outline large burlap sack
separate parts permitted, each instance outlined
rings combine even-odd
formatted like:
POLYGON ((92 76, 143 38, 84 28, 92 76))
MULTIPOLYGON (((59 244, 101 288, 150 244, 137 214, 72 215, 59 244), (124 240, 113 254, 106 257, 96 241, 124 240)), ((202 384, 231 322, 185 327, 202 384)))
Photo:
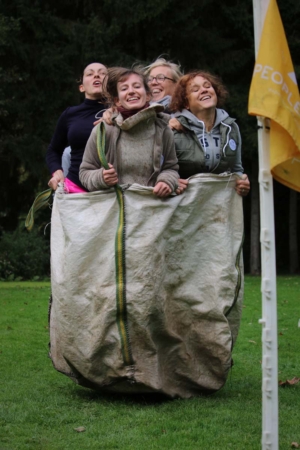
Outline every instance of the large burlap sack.
POLYGON ((242 258, 243 224, 242 200, 234 190, 236 176, 202 175, 191 177, 187 191, 183 195, 160 199, 154 196, 151 188, 133 185, 124 192, 112 190, 83 194, 64 194, 61 190, 56 193, 52 212, 51 233, 52 301, 50 317, 50 354, 55 368, 70 377, 78 384, 96 389, 126 392, 161 392, 173 397, 189 397, 218 390, 224 385, 231 365, 231 352, 238 333, 243 295, 243 271, 242 258))

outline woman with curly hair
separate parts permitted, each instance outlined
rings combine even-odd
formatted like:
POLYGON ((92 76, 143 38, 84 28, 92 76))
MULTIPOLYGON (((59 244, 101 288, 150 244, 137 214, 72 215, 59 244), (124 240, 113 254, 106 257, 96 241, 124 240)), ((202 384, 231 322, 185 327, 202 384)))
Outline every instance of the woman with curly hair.
MULTIPOLYGON (((228 96, 228 92, 219 77, 204 71, 194 71, 184 75, 178 82, 169 108, 173 111, 177 111, 174 116, 184 128, 184 132, 174 131, 175 146, 178 159, 180 178, 185 179, 198 173, 213 173, 218 174, 226 172, 237 173, 242 177, 236 182, 236 190, 239 195, 243 196, 247 195, 250 189, 250 184, 247 175, 243 174, 244 170, 242 166, 241 155, 241 138, 238 126, 233 118, 229 117, 228 113, 221 108, 228 96)), ((180 183, 181 190, 185 189, 185 185, 180 183)))

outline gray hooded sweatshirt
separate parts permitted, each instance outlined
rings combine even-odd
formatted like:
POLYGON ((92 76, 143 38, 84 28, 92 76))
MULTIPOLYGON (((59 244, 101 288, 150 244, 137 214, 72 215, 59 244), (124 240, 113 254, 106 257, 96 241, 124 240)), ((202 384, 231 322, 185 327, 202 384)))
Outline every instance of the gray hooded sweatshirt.
MULTIPOLYGON (((229 147, 230 151, 234 153, 234 160, 228 170, 240 174, 244 173, 241 160, 241 137, 237 126, 235 123, 235 129, 238 135, 238 139, 233 140, 231 136, 232 126, 223 122, 230 118, 229 117, 228 113, 222 109, 216 109, 216 118, 212 129, 209 133, 205 128, 205 124, 187 109, 185 109, 180 112, 175 113, 174 116, 188 129, 195 133, 200 145, 199 151, 203 150, 205 161, 205 172, 214 172, 218 173, 217 168, 218 167, 222 156, 226 158, 225 148, 229 147), (229 127, 225 144, 221 142, 221 126, 229 127)), ((177 142, 179 147, 184 147, 184 143, 185 139, 184 135, 176 137, 176 131, 175 134, 175 145, 177 151, 177 142)), ((179 152, 184 151, 184 148, 178 148, 179 152)), ((180 155, 177 153, 178 158, 180 163, 180 155)))

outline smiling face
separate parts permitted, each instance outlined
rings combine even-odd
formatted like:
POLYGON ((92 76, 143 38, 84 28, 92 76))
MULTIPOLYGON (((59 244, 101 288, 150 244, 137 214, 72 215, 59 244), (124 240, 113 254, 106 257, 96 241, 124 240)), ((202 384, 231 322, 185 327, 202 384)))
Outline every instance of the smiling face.
POLYGON ((165 66, 158 66, 153 68, 149 74, 149 76, 154 77, 158 75, 162 75, 171 79, 166 79, 162 82, 157 82, 157 79, 153 79, 152 81, 148 83, 151 93, 152 101, 157 101, 163 98, 168 95, 172 96, 177 82, 172 81, 174 78, 172 71, 169 67, 165 66))
POLYGON ((117 83, 118 98, 117 98, 115 103, 117 107, 122 107, 128 110, 139 109, 143 107, 150 98, 150 94, 147 93, 144 85, 143 80, 139 75, 135 74, 130 74, 128 78, 124 80, 117 83))
POLYGON ((218 99, 215 91, 210 81, 203 77, 198 75, 187 83, 187 93, 186 97, 188 102, 187 106, 190 110, 196 117, 205 111, 214 110, 216 109, 218 99))
POLYGON ((107 70, 105 66, 99 63, 92 63, 87 66, 84 70, 82 83, 79 88, 80 92, 84 92, 87 99, 95 100, 101 98, 102 94, 102 86, 103 80, 107 72, 107 70))

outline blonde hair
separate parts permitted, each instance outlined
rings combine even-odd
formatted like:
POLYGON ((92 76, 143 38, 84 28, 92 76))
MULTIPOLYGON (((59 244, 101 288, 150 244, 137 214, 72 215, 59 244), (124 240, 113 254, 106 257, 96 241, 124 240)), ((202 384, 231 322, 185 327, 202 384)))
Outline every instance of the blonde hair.
POLYGON ((167 67, 172 71, 172 75, 176 83, 183 74, 180 69, 180 64, 176 64, 171 61, 167 61, 167 60, 161 57, 158 57, 154 62, 147 66, 143 68, 145 76, 149 76, 152 69, 157 68, 155 67, 163 66, 167 67))

